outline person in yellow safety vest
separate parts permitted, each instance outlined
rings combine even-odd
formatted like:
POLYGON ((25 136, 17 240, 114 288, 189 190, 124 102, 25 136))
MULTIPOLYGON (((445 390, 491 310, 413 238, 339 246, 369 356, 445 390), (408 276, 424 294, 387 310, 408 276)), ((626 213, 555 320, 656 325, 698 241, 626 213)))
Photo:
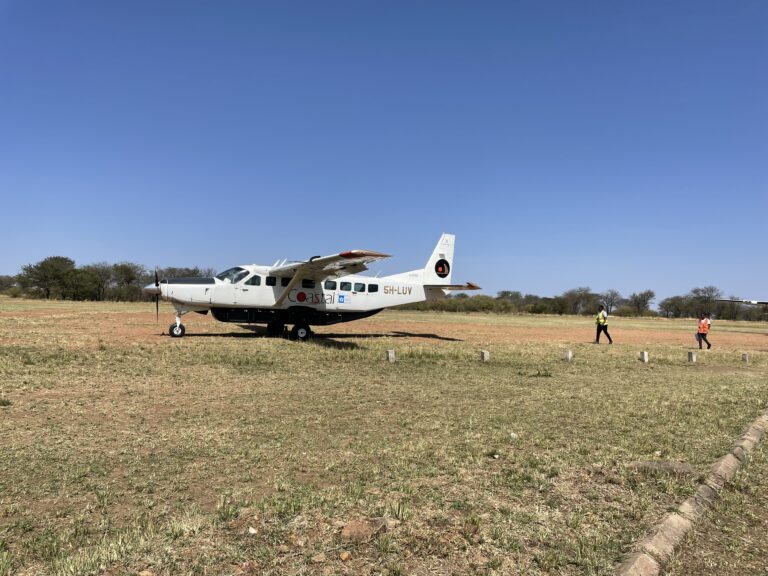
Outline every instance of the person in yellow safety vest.
POLYGON ((602 332, 604 332, 609 341, 609 345, 613 343, 612 339, 608 332, 607 322, 608 315, 605 310, 603 305, 600 305, 597 314, 595 315, 596 329, 596 338, 594 342, 595 344, 599 344, 600 340, 600 336, 602 332))
POLYGON ((711 349, 711 343, 708 341, 707 336, 711 326, 711 322, 706 314, 702 313, 699 320, 698 325, 697 338, 699 345, 699 349, 702 349, 702 344, 704 341, 707 345, 707 349, 711 349))

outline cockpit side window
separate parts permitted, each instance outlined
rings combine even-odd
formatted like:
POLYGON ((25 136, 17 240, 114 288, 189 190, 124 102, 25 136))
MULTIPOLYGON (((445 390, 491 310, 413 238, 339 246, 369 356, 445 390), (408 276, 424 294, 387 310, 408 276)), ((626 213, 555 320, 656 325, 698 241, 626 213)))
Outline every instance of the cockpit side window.
POLYGON ((235 267, 224 271, 216 276, 216 278, 225 282, 234 284, 241 280, 248 275, 248 271, 241 267, 235 267))
POLYGON ((232 282, 232 283, 236 283, 239 282, 249 275, 249 273, 247 270, 243 270, 243 271, 236 274, 232 282))
POLYGON ((248 279, 245 283, 246 285, 255 286, 260 286, 261 284, 261 277, 258 275, 253 275, 252 277, 248 279))

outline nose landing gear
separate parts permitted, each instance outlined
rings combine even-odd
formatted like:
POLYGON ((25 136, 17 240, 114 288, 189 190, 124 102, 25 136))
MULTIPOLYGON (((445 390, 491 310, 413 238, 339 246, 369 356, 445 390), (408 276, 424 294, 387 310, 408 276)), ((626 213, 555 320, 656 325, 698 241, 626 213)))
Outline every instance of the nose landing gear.
POLYGON ((171 337, 179 338, 185 336, 185 328, 183 324, 179 323, 172 323, 169 328, 169 333, 171 337))
POLYGON ((185 328, 181 321, 181 316, 189 311, 187 310, 177 308, 175 322, 169 326, 169 336, 176 338, 182 338, 185 334, 185 328))

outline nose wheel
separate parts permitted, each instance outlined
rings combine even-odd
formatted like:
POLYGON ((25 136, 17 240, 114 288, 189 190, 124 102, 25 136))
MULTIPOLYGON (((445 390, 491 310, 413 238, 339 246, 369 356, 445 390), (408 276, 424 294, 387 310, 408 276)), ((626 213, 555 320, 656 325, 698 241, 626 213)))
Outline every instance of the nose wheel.
POLYGON ((185 328, 183 324, 179 323, 172 323, 169 328, 169 333, 171 337, 179 338, 185 336, 185 328))
POLYGON ((185 328, 181 321, 181 316, 189 311, 184 309, 177 307, 176 312, 175 322, 169 326, 169 336, 176 338, 182 338, 185 334, 185 328))
POLYGON ((310 329, 309 325, 301 323, 302 324, 296 324, 292 329, 290 335, 292 340, 304 341, 309 340, 312 336, 312 332, 310 329))

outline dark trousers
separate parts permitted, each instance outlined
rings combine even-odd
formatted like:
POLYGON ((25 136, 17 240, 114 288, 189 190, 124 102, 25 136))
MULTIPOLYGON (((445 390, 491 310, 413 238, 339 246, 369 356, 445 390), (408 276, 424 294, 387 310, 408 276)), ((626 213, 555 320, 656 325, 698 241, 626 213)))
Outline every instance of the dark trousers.
POLYGON ((595 343, 599 343, 600 339, 600 335, 604 332, 609 341, 609 343, 612 343, 612 339, 608 332, 607 325, 607 324, 602 325, 598 324, 597 326, 595 343))
POLYGON ((707 334, 705 333, 698 333, 699 347, 701 350, 702 348, 702 342, 706 342, 707 346, 707 350, 711 348, 711 345, 707 338, 707 334))

